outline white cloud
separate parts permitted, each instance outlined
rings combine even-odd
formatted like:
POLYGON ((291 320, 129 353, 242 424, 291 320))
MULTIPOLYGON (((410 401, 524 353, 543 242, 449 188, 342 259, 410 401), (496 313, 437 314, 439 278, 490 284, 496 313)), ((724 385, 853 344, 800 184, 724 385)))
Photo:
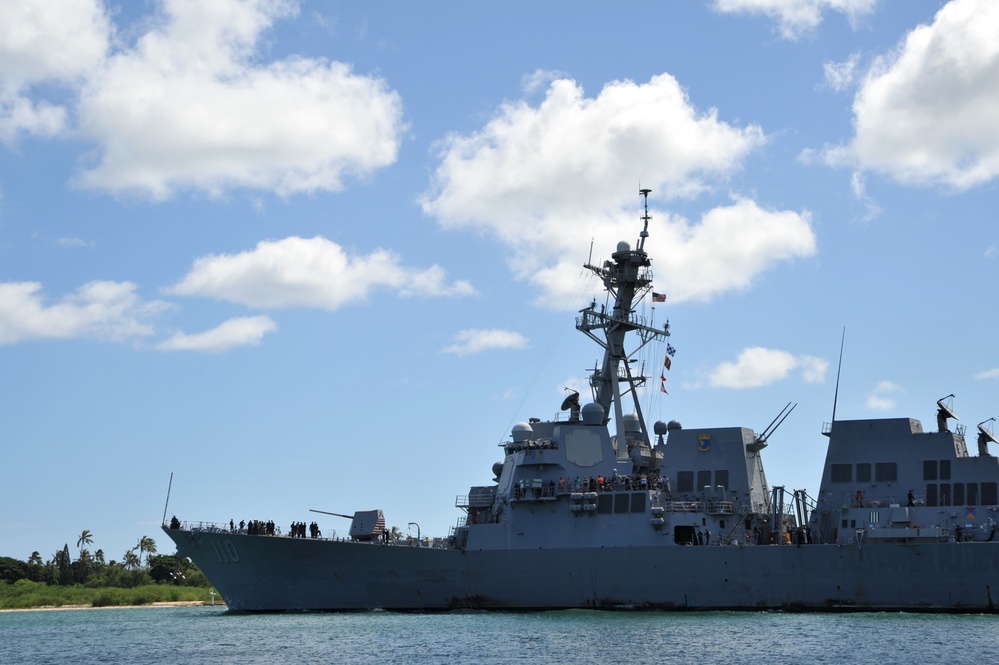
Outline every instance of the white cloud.
POLYGON ((708 382, 712 387, 735 388, 754 388, 770 384, 785 378, 795 369, 800 370, 804 381, 808 383, 818 383, 824 380, 828 362, 820 358, 809 356, 796 356, 785 351, 756 347, 750 347, 743 350, 736 361, 722 363, 710 372, 708 382))
POLYGON ((855 135, 847 145, 834 147, 825 151, 826 160, 831 164, 879 172, 908 185, 942 184, 960 191, 993 180, 999 173, 999 103, 999 4, 993 0, 952 0, 937 13, 932 24, 919 26, 909 33, 897 51, 877 59, 863 78, 853 104, 855 135))
POLYGON ((824 77, 826 84, 835 91, 839 92, 844 90, 851 86, 855 78, 855 74, 860 60, 860 53, 853 53, 846 61, 838 63, 830 62, 826 62, 823 67, 824 71, 824 77))
POLYGON ((169 339, 157 344, 156 348, 163 350, 185 350, 218 353, 242 346, 258 346, 264 335, 277 330, 277 324, 269 317, 261 315, 252 317, 240 317, 231 319, 210 330, 195 334, 177 333, 169 339))
POLYGON ((644 85, 622 80, 607 84, 597 97, 588 100, 574 80, 555 80, 537 109, 524 102, 506 102, 481 131, 467 136, 452 134, 439 144, 441 163, 435 173, 434 188, 423 197, 423 207, 447 228, 483 227, 513 240, 531 231, 540 211, 551 210, 567 216, 592 209, 595 204, 633 202, 637 181, 669 197, 691 197, 708 188, 705 178, 723 176, 738 168, 749 151, 765 142, 761 128, 753 126, 740 130, 720 121, 714 109, 699 115, 674 77, 663 73, 644 85))
POLYGON ((62 339, 82 337, 116 341, 151 335, 154 330, 146 321, 163 310, 168 304, 158 301, 142 302, 135 292, 136 286, 129 282, 93 281, 79 288, 76 293, 64 297, 60 303, 47 305, 41 296, 42 285, 35 282, 12 282, 0 283, 0 344, 10 344, 31 339, 62 339))
POLYGON ((443 349, 442 352, 463 356, 494 349, 523 349, 528 345, 528 339, 519 333, 512 331, 497 329, 465 329, 455 334, 451 345, 443 349))
MULTIPOLYGON (((720 121, 715 110, 698 114, 675 79, 664 73, 643 85, 624 80, 607 84, 597 97, 589 100, 573 80, 556 80, 536 108, 524 102, 506 102, 481 130, 467 136, 451 135, 440 144, 441 163, 436 172, 432 189, 423 196, 422 207, 446 229, 480 229, 498 238, 510 251, 509 263, 516 277, 534 283, 541 291, 538 302, 559 308, 572 294, 590 239, 603 251, 615 247, 619 240, 635 238, 640 227, 637 182, 665 198, 690 198, 711 189, 740 167, 746 155, 766 142, 760 127, 737 128, 720 121)), ((744 287, 757 275, 779 261, 814 254, 816 242, 806 213, 767 211, 749 200, 737 200, 734 205, 709 211, 698 226, 657 212, 647 250, 659 244, 666 250, 653 256, 669 256, 667 281, 674 302, 689 298, 705 299, 722 290, 744 287)))
POLYGON ((905 391, 900 386, 890 381, 883 380, 879 382, 875 388, 868 394, 866 401, 866 407, 873 410, 886 411, 895 408, 896 402, 890 395, 905 391))
POLYGON ((566 78, 566 73, 556 70, 549 70, 537 69, 532 74, 522 76, 521 87, 525 94, 532 94, 548 86, 554 81, 561 79, 566 78))
POLYGON ((866 177, 862 172, 856 171, 851 174, 851 189, 856 199, 864 205, 865 211, 863 218, 864 221, 869 221, 874 219, 880 215, 881 209, 877 202, 867 193, 866 184, 866 177))
POLYGON ((779 262, 813 255, 816 250, 816 240, 811 228, 809 214, 789 211, 771 211, 762 208, 753 201, 742 199, 729 206, 715 208, 705 213, 697 225, 691 225, 684 219, 671 219, 666 227, 657 229, 659 236, 650 239, 648 247, 661 249, 652 253, 663 258, 655 271, 673 303, 691 300, 705 301, 722 292, 747 288, 752 280, 779 262))
POLYGON ((996 368, 980 372, 973 377, 980 380, 985 379, 999 379, 999 368, 996 368))
POLYGON ((465 280, 447 283, 445 270, 436 265, 421 270, 400 265, 398 256, 386 250, 378 249, 367 255, 351 255, 338 245, 322 237, 308 239, 290 237, 276 241, 262 241, 252 250, 234 254, 213 255, 197 259, 189 273, 177 284, 167 290, 172 295, 201 296, 236 302, 259 308, 305 307, 335 310, 348 304, 365 300, 375 289, 388 290, 404 297, 456 297, 474 295, 476 290, 465 280))
POLYGON ((995 243, 991 243, 985 250, 984 255, 987 259, 992 259, 999 254, 999 248, 995 243))
POLYGON ((43 2, 0 2, 0 141, 10 144, 22 133, 44 136, 53 136, 65 130, 68 116, 66 107, 44 100, 32 100, 28 95, 36 84, 51 82, 67 85, 75 84, 87 73, 102 62, 112 30, 99 0, 47 0, 43 2))
POLYGON ((715 0, 714 7, 718 11, 724 13, 739 13, 762 14, 776 21, 782 37, 791 40, 795 40, 814 30, 821 24, 823 12, 829 10, 845 13, 853 26, 859 19, 873 10, 879 0, 715 0))
POLYGON ((380 79, 357 75, 345 64, 296 56, 261 64, 258 51, 262 35, 277 19, 297 12, 297 3, 271 0, 217 0, 207 3, 194 0, 163 0, 160 19, 131 47, 111 55, 100 72, 93 73, 82 87, 79 104, 79 134, 98 143, 98 162, 76 178, 79 185, 119 193, 138 193, 158 199, 168 198, 179 188, 198 189, 217 196, 232 186, 268 190, 283 194, 342 189, 347 178, 362 178, 395 161, 403 127, 401 98, 380 79))

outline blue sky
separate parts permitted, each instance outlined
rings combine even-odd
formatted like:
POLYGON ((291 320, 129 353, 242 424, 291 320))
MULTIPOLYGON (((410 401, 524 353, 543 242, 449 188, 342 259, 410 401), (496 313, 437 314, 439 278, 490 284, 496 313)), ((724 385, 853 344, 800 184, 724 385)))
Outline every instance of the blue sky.
MULTIPOLYGON (((361 3, 260 0, 101 2, 48 0, 0 7, 0 555, 48 557, 88 528, 108 557, 117 559, 144 534, 168 545, 158 528, 172 471, 171 513, 185 520, 311 521, 310 508, 343 513, 382 507, 389 524, 442 536, 459 519, 454 497, 485 483, 514 422, 555 417, 567 387, 581 388, 600 351, 573 328, 575 313, 602 292, 581 267, 591 253, 599 261, 640 230, 640 186, 652 189, 649 249, 661 303, 643 313, 672 325, 675 355, 664 395, 658 391, 663 348, 648 348, 640 357, 653 380, 641 399, 649 419, 679 419, 685 427, 746 426, 761 432, 787 402, 799 404, 764 454, 770 484, 818 491, 842 332, 847 329, 837 417, 915 417, 934 428, 935 400, 950 393, 966 427, 999 415, 999 355, 995 296, 999 267, 999 4, 986 0, 725 0, 694 2, 361 3)), ((323 532, 346 534, 348 521, 323 517, 323 532)))

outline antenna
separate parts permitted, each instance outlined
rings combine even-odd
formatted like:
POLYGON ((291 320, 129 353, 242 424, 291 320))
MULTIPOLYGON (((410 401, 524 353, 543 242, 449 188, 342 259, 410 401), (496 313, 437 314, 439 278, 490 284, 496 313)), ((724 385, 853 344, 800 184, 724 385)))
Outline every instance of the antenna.
POLYGON ((797 403, 793 405, 790 401, 778 414, 762 433, 756 437, 758 443, 765 444, 768 437, 773 434, 796 407, 797 403))
POLYGON ((644 222, 644 227, 640 235, 640 239, 638 243, 638 250, 644 250, 644 241, 648 236, 648 225, 651 218, 648 212, 648 195, 653 190, 646 188, 640 189, 640 193, 644 198, 644 214, 642 218, 644 222))
POLYGON ((841 339, 841 346, 837 371, 837 376, 834 395, 834 402, 832 414, 832 422, 835 422, 836 418, 836 411, 838 399, 838 392, 840 380, 843 352, 845 341, 845 326, 844 326, 841 339))
POLYGON ((170 493, 172 486, 173 471, 171 472, 169 481, 168 486, 168 490, 164 510, 162 524, 166 524, 166 516, 168 508, 170 493))

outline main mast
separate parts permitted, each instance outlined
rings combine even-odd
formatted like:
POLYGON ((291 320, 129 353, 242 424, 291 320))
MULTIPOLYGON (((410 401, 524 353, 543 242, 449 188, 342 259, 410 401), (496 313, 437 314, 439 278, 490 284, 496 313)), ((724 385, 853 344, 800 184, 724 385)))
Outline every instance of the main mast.
POLYGON ((647 376, 631 374, 630 358, 652 340, 664 340, 670 335, 668 322, 660 329, 646 325, 644 318, 634 313, 634 306, 648 293, 652 285, 651 262, 644 248, 650 219, 647 200, 650 189, 641 189, 640 193, 644 198, 643 229, 634 250, 624 241, 619 242, 611 260, 606 260, 601 266, 583 265, 601 279, 607 292, 613 296, 614 302, 611 313, 602 305, 598 311, 595 301, 581 311, 575 326, 605 349, 602 365, 594 370, 590 378, 594 399, 604 409, 604 425, 608 423, 613 403, 618 446, 618 459, 628 458, 627 440, 621 400, 624 395, 631 394, 638 419, 644 446, 650 446, 650 441, 641 410, 636 388, 644 385, 647 376), (636 331, 642 343, 630 352, 625 349, 625 339, 628 331, 636 331))

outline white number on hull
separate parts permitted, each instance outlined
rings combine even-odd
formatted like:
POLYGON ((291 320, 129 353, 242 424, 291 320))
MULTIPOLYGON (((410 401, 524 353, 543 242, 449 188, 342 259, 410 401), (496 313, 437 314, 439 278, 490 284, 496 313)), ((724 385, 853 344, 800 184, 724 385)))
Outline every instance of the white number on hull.
POLYGON ((220 543, 213 540, 212 545, 215 552, 220 563, 240 563, 240 556, 233 543, 229 540, 225 540, 220 543))

